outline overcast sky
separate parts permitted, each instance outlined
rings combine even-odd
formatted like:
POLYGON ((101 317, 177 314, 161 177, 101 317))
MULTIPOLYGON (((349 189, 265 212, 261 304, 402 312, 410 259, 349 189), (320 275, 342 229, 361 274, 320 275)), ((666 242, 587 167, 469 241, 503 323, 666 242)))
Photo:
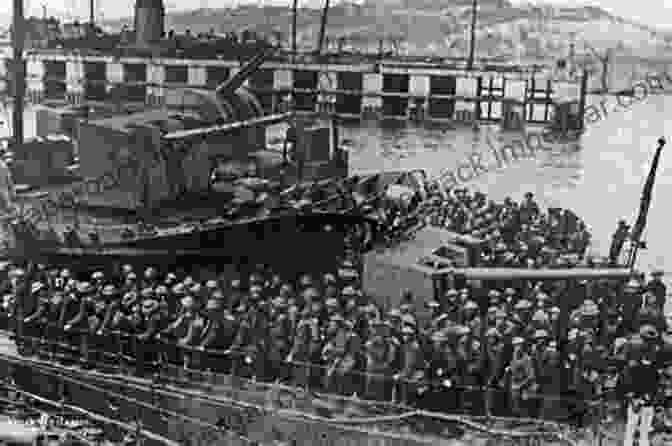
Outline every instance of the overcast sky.
MULTIPOLYGON (((639 1, 627 0, 593 0, 589 1, 577 0, 547 0, 547 2, 558 4, 592 4, 603 8, 615 14, 650 25, 666 28, 672 28, 672 0, 643 0, 639 1)), ((42 5, 46 5, 48 14, 63 16, 63 11, 69 11, 72 17, 88 17, 89 0, 24 0, 27 14, 42 15, 42 5)), ((237 3, 252 3, 256 1, 246 0, 163 0, 169 9, 192 9, 200 7, 209 7, 213 8, 227 6, 237 3)), ((106 18, 129 16, 132 12, 132 8, 135 0, 96 0, 97 10, 106 18)), ((12 0, 0 0, 2 11, 11 11, 12 0)), ((301 4, 319 5, 322 0, 299 0, 301 4)), ((265 0, 267 3, 282 4, 290 4, 292 0, 265 0)), ((258 0, 255 2, 263 2, 264 0, 258 0)), ((522 0, 511 0, 518 2, 522 0)))

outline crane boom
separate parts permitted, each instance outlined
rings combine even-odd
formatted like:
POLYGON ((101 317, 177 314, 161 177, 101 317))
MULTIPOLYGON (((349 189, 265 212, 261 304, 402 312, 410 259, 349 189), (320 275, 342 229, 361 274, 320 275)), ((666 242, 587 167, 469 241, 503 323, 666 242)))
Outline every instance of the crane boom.
POLYGON ((316 54, 321 54, 325 39, 326 31, 327 18, 330 6, 330 0, 326 0, 324 5, 323 10, 321 17, 320 29, 319 34, 317 45, 316 54))

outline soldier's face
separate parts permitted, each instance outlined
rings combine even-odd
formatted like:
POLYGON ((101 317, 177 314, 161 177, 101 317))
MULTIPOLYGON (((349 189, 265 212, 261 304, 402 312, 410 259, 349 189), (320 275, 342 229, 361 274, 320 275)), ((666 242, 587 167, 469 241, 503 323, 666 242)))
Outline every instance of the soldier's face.
POLYGON ((327 329, 327 333, 330 334, 335 334, 338 330, 338 326, 336 322, 335 321, 331 321, 328 326, 327 329))

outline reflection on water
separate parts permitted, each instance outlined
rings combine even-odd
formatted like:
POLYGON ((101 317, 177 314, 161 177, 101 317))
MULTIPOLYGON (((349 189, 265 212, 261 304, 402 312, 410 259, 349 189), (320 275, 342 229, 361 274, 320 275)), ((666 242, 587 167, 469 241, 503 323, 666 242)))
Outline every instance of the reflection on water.
MULTIPOLYGON (((644 179, 648 171, 657 139, 665 133, 665 127, 672 128, 672 119, 664 112, 672 107, 672 97, 658 96, 646 100, 590 126, 581 138, 580 144, 554 143, 549 151, 540 152, 532 159, 518 161, 474 178, 468 185, 485 192, 497 200, 506 197, 521 198, 526 191, 532 191, 543 205, 571 208, 585 220, 593 232, 596 249, 602 253, 606 252, 617 221, 622 217, 634 223, 644 179)), ((341 142, 349 149, 353 172, 364 172, 401 169, 425 169, 430 176, 437 176, 445 169, 453 169, 469 158, 472 153, 492 153, 486 139, 486 132, 509 142, 515 135, 499 135, 496 127, 484 127, 477 131, 467 128, 454 128, 437 125, 416 126, 403 122, 394 121, 380 124, 358 123, 345 124, 341 130, 341 142)), ((672 257, 666 260, 666 222, 670 215, 661 197, 672 195, 672 170, 666 167, 670 162, 663 151, 647 233, 650 248, 641 255, 640 267, 647 268, 654 265, 672 271, 672 257)), ((34 114, 29 110, 26 114, 26 137, 35 135, 34 114)), ((0 113, 0 120, 5 121, 0 128, 0 137, 9 135, 10 115, 0 113)), ((599 103, 599 97, 589 97, 589 103, 599 103)))

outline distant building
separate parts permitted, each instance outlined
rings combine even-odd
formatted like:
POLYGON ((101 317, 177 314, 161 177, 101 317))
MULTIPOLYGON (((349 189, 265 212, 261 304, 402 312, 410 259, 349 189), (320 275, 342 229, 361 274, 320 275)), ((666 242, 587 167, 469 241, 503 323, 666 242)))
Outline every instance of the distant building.
POLYGON ((79 23, 77 20, 71 23, 67 23, 62 25, 62 37, 65 39, 77 39, 86 37, 87 34, 88 24, 84 23, 79 23))
POLYGON ((43 18, 29 17, 26 21, 26 35, 25 44, 26 48, 43 48, 47 47, 49 41, 57 38, 61 35, 60 23, 55 17, 43 18))

